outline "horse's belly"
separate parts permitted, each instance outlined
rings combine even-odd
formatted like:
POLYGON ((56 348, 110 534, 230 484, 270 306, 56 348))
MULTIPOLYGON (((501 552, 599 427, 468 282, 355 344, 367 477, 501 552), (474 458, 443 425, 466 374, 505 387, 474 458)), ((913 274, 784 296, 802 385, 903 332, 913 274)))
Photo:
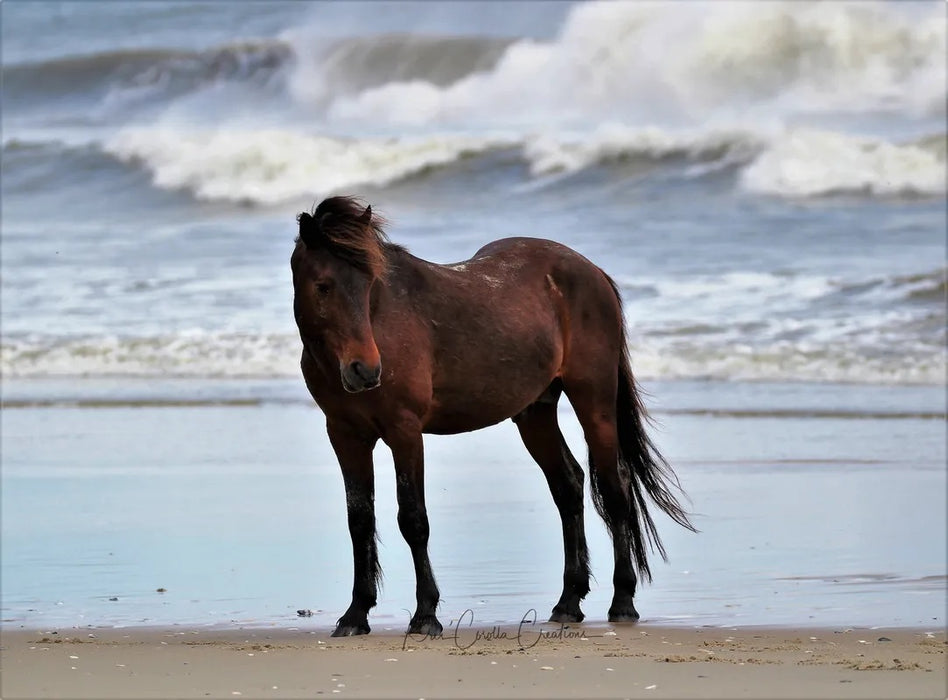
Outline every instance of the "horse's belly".
POLYGON ((438 434, 452 434, 473 431, 499 423, 518 414, 540 397, 554 379, 555 371, 537 371, 526 377, 521 373, 517 376, 505 377, 496 375, 480 386, 444 387, 435 390, 430 409, 424 423, 424 432, 438 434))
POLYGON ((454 434, 475 431, 501 422, 515 415, 525 408, 531 402, 530 401, 516 409, 504 409, 498 410, 493 407, 481 407, 442 409, 433 412, 425 423, 424 432, 434 434, 454 434))

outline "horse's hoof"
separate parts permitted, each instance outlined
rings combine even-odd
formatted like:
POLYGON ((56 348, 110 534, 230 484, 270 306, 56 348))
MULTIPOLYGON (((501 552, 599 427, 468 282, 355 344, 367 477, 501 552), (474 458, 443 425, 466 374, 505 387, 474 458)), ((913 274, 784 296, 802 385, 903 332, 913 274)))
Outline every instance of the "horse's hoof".
POLYGON ((578 623, 582 622, 585 616, 580 610, 572 611, 572 612, 557 608, 554 608, 549 619, 550 622, 558 623, 562 624, 567 623, 578 623))
POLYGON ((628 623, 635 623, 641 618, 635 609, 631 608, 632 609, 620 610, 610 610, 608 617, 609 622, 628 623))
POLYGON ((429 637, 437 637, 441 635, 443 631, 443 627, 439 621, 433 616, 426 616, 410 622, 408 633, 412 635, 423 635, 429 637))
POLYGON ((346 624, 340 623, 331 634, 331 637, 342 637, 364 635, 369 634, 371 630, 367 623, 361 624, 346 624))

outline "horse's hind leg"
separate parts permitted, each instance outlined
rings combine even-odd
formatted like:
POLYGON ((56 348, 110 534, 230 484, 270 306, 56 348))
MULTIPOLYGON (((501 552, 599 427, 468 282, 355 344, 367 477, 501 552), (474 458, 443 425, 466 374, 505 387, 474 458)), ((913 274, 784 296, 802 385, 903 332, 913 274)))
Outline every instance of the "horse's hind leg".
POLYGON ((614 596, 609 611, 609 620, 614 622, 639 620, 639 615, 633 603, 637 580, 632 558, 632 533, 630 529, 630 519, 634 514, 634 504, 631 499, 631 475, 627 466, 620 461, 616 414, 616 385, 608 381, 598 382, 579 382, 565 382, 565 390, 583 430, 589 450, 590 476, 594 501, 598 511, 605 521, 612 537, 615 563, 613 576, 614 596))
POLYGON ((584 617, 579 604, 589 590, 589 573, 588 553, 584 530, 583 501, 583 471, 571 453, 558 426, 556 408, 560 387, 556 385, 551 387, 539 400, 514 417, 524 444, 545 475, 562 522, 565 558, 562 593, 558 603, 554 606, 550 620, 556 622, 581 622, 584 617))

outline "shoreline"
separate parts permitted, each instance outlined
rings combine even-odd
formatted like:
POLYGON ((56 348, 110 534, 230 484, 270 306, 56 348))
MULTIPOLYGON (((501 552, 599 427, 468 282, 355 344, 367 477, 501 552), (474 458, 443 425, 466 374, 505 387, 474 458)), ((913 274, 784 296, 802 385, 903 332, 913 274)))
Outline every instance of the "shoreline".
POLYGON ((470 627, 459 645, 446 628, 444 638, 413 638, 396 632, 374 631, 371 635, 338 639, 329 636, 330 629, 194 628, 186 625, 150 628, 74 628, 51 631, 0 629, 3 697, 310 697, 329 694, 344 697, 769 697, 945 697, 947 691, 945 629, 906 628, 750 627, 683 627, 639 625, 564 626, 561 635, 516 639, 510 626, 500 626, 508 635, 496 635, 497 627, 470 627))
MULTIPOLYGON (((541 616, 534 620, 526 615, 522 621, 470 622, 468 616, 453 620, 439 614, 444 627, 442 635, 425 637, 430 642, 452 642, 456 636, 465 639, 477 635, 481 638, 491 632, 504 631, 508 640, 516 639, 519 628, 521 638, 528 639, 531 629, 545 632, 562 630, 570 632, 566 638, 585 636, 590 638, 622 632, 649 633, 653 630, 671 634, 686 632, 738 632, 775 634, 789 633, 836 634, 872 634, 883 630, 901 634, 948 635, 948 629, 939 621, 933 620, 932 624, 851 625, 775 623, 707 623, 644 618, 632 623, 615 623, 589 618, 582 623, 561 623, 548 621, 541 616)), ((0 636, 50 635, 73 638, 91 634, 95 638, 118 635, 123 636, 201 634, 225 638, 242 634, 265 634, 287 638, 305 635, 329 638, 336 625, 322 623, 306 624, 306 615, 293 619, 261 621, 146 623, 129 624, 39 625, 18 624, 12 621, 0 621, 0 636)), ((375 619, 370 616, 371 633, 351 638, 372 638, 401 639, 408 636, 416 642, 424 641, 421 635, 408 635, 403 629, 407 629, 407 622, 375 619)))

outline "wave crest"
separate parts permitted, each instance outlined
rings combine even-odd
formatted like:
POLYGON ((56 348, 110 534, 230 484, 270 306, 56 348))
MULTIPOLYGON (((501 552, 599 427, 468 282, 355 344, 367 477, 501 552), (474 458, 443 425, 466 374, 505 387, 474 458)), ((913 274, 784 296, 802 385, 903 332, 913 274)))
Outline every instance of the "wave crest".
POLYGON ((333 99, 391 83, 407 83, 417 81, 437 87, 445 87, 471 74, 492 69, 513 40, 506 38, 393 34, 354 37, 338 40, 328 45, 314 44, 306 32, 297 30, 285 33, 293 48, 298 61, 289 81, 290 93, 298 100, 324 107, 333 99))
MULTIPOLYGON (((269 205, 300 198, 318 196, 358 186, 384 187, 466 158, 483 156, 500 149, 513 149, 528 167, 530 176, 542 177, 631 161, 669 162, 687 177, 698 177, 726 169, 739 169, 737 185, 750 192, 795 198, 845 194, 876 196, 943 196, 946 189, 944 135, 902 144, 807 128, 769 133, 743 129, 675 130, 607 124, 590 133, 490 134, 444 133, 395 138, 343 139, 282 129, 227 128, 183 131, 172 127, 128 128, 105 142, 104 151, 124 162, 139 164, 151 172, 155 187, 186 190, 198 199, 269 205)), ((21 149, 19 140, 4 145, 21 149)))
POLYGON ((212 84, 231 81, 265 83, 292 62, 293 52, 288 44, 274 39, 233 43, 205 50, 161 49, 127 49, 53 59, 35 63, 24 63, 4 67, 2 73, 5 93, 15 102, 29 103, 38 99, 62 101, 65 96, 75 95, 99 96, 107 107, 118 101, 139 98, 145 94, 166 99, 212 84))
POLYGON ((155 186, 167 189, 187 189, 198 199, 254 203, 268 205, 303 197, 322 196, 343 189, 364 185, 383 186, 429 169, 456 161, 460 158, 507 145, 507 141, 498 137, 453 136, 449 137, 435 135, 415 138, 348 140, 281 130, 228 129, 184 132, 169 128, 139 128, 123 130, 105 144, 105 151, 124 161, 141 163, 152 173, 155 186))
POLYGON ((618 119, 636 123, 708 120, 713 117, 732 118, 752 109, 764 114, 886 110, 912 114, 945 114, 946 36, 943 11, 938 6, 922 17, 889 4, 837 4, 798 2, 738 3, 690 3, 686 14, 676 4, 593 2, 574 7, 557 39, 552 42, 519 41, 508 46, 492 69, 475 72, 445 86, 421 77, 392 81, 335 99, 328 109, 329 118, 380 123, 441 125, 473 122, 512 125, 541 116, 550 123, 618 119))
POLYGON ((918 144, 894 144, 878 139, 857 137, 838 133, 808 129, 791 130, 762 153, 741 175, 741 185, 752 192, 797 197, 808 197, 835 194, 861 193, 884 196, 911 195, 923 196, 944 195, 946 188, 946 175, 944 151, 918 144))
POLYGON ((586 135, 574 137, 550 134, 528 138, 524 146, 524 154, 533 175, 544 175, 559 172, 574 172, 587 167, 634 159, 654 161, 677 158, 693 161, 725 161, 729 163, 741 163, 747 161, 763 148, 764 138, 749 131, 735 130, 684 131, 678 132, 653 127, 633 128, 618 124, 607 124, 586 135))

